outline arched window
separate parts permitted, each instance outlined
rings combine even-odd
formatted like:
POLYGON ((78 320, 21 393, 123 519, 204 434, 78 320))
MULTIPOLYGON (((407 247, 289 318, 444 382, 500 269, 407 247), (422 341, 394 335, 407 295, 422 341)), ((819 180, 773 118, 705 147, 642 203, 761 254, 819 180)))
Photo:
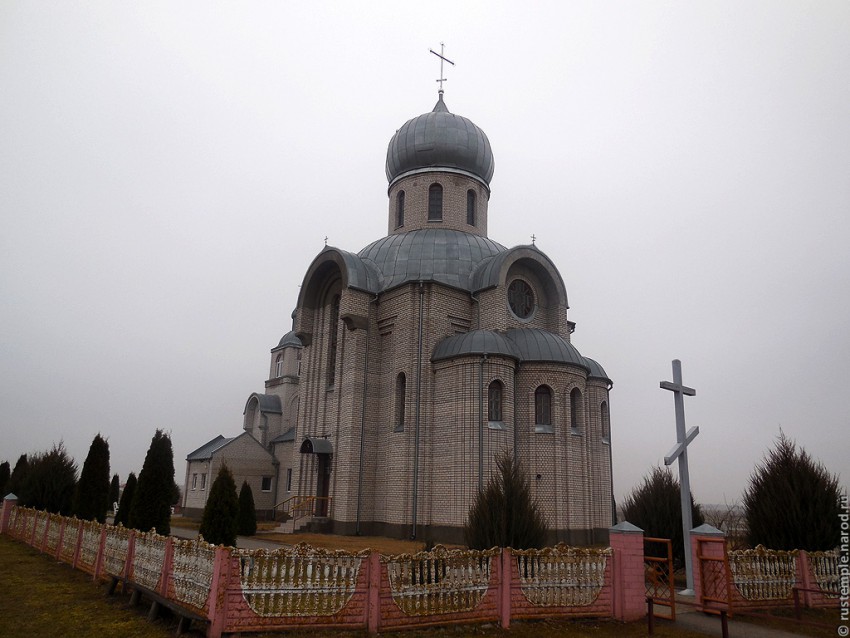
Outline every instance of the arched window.
POLYGON ((609 412, 607 402, 603 401, 600 406, 601 424, 601 435, 603 442, 608 443, 610 440, 610 431, 609 412))
POLYGON ((283 376, 283 363, 284 361, 283 354, 279 354, 276 359, 275 372, 275 376, 278 378, 283 376))
POLYGON ((329 342, 328 359, 328 369, 327 374, 328 384, 329 388, 335 385, 335 371, 337 356, 337 350, 338 328, 340 304, 340 295, 337 294, 333 296, 331 304, 329 321, 328 326, 328 338, 329 342))
POLYGON ((582 431, 582 418, 583 414, 582 405, 582 396, 580 390, 574 387, 570 393, 570 424, 572 432, 579 435, 582 431))
POLYGON ((429 188, 428 213, 428 221, 438 221, 442 220, 443 194, 443 189, 440 184, 434 183, 429 188))
POLYGON ((396 227, 400 227, 404 226, 404 214, 405 196, 405 192, 402 190, 397 193, 396 221, 396 227))
POLYGON ((552 395, 551 390, 548 386, 542 385, 537 388, 535 392, 535 431, 548 433, 553 431, 551 415, 552 411, 552 395))
POLYGON ((476 196, 474 191, 471 189, 467 191, 467 224, 472 226, 476 226, 476 196))
POLYGON ((499 422, 503 421, 502 401, 503 389, 502 383, 498 380, 494 380, 488 387, 488 422, 499 422))
POLYGON ((394 431, 399 432, 404 431, 406 391, 406 378, 404 373, 399 373, 396 380, 395 397, 395 408, 394 431))

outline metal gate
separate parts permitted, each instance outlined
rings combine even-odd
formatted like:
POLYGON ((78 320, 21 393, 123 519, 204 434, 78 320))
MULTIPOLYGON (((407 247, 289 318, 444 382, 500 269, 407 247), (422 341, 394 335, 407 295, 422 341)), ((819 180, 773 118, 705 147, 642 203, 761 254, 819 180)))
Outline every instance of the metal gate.
POLYGON ((653 601, 651 606, 653 617, 675 620, 675 592, 673 576, 673 562, 672 543, 670 539, 644 537, 644 556, 646 599, 653 601))
POLYGON ((718 613, 725 611, 731 615, 732 607, 732 597, 731 590, 732 584, 731 573, 728 562, 726 538, 696 537, 696 555, 699 562, 700 588, 699 604, 705 612, 718 613))

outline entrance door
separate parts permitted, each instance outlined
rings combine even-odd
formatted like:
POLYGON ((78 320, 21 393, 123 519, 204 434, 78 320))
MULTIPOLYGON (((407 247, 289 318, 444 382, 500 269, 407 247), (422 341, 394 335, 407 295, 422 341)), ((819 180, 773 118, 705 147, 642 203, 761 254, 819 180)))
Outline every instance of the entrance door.
POLYGON ((324 517, 328 516, 328 502, 330 469, 330 456, 327 454, 317 454, 318 464, 318 471, 316 496, 317 498, 314 513, 315 516, 324 517))

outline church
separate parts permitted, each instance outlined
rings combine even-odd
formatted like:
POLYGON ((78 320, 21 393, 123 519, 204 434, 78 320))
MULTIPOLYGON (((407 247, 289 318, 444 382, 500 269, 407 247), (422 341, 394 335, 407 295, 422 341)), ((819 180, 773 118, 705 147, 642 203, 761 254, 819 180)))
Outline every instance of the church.
POLYGON ((488 206, 495 159, 487 135, 470 120, 449 111, 441 91, 433 110, 408 120, 390 139, 386 159, 388 187, 387 234, 356 252, 326 245, 305 272, 291 329, 272 350, 264 389, 247 397, 241 434, 216 438, 188 454, 183 503, 188 516, 200 516, 221 463, 227 463, 239 487, 245 479, 251 485, 258 514, 305 513, 290 529, 308 525, 334 533, 414 538, 431 542, 462 542, 462 528, 475 495, 490 480, 499 454, 508 453, 521 463, 550 530, 550 541, 583 544, 606 542, 613 510, 609 399, 612 382, 598 362, 582 355, 573 343, 575 324, 568 319, 567 288, 555 264, 533 244, 507 248, 488 237, 488 206))

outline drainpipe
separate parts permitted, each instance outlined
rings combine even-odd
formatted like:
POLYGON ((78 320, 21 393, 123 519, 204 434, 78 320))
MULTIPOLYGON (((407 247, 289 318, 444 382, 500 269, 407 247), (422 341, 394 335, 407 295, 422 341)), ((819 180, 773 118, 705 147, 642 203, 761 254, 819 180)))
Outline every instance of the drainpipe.
POLYGON ((359 453, 358 488, 357 496, 355 534, 359 536, 361 532, 360 526, 361 518, 364 453, 365 423, 368 379, 368 363, 371 317, 372 304, 377 301, 378 297, 376 293, 374 299, 370 300, 367 309, 366 342, 365 346, 363 370, 364 374, 361 408, 360 438, 359 453))
POLYGON ((417 355, 417 377, 415 423, 414 448, 414 458, 412 494, 412 520, 411 539, 416 540, 418 493, 419 447, 421 407, 421 389, 422 355, 423 317, 424 295, 423 281, 418 282, 419 290, 418 336, 417 355))
POLYGON ((470 292, 470 296, 472 301, 476 303, 476 329, 480 329, 481 327, 480 305, 480 301, 474 292, 470 292))
POLYGON ((606 393, 606 400, 608 407, 608 446, 609 468, 609 478, 611 489, 612 525, 616 525, 617 523, 616 502, 614 497, 613 482, 612 442, 611 414, 610 389, 614 386, 609 381, 608 388, 609 393, 606 393))
POLYGON ((276 512, 276 508, 278 501, 279 488, 280 468, 280 463, 277 459, 273 457, 272 464, 275 469, 275 478, 273 488, 273 495, 272 506, 271 510, 272 520, 275 520, 276 512))

